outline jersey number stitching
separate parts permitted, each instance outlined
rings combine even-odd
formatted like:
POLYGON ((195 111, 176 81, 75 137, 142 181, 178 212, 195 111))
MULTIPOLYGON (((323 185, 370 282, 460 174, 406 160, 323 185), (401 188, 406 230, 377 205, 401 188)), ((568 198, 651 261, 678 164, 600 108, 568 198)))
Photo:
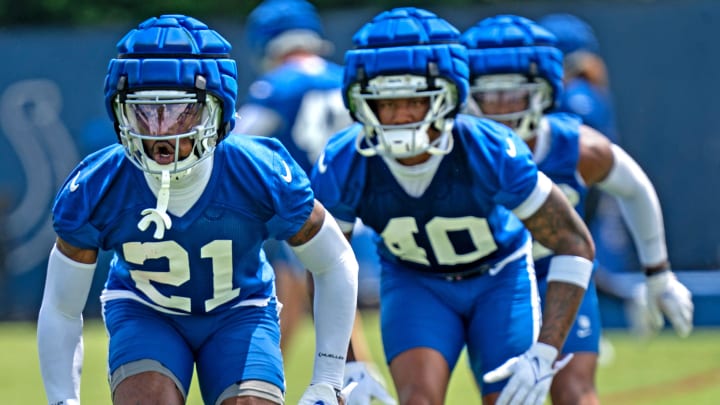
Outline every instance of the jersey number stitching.
MULTIPOLYGON (((487 220, 483 218, 469 216, 456 218, 435 217, 425 225, 425 231, 439 265, 455 265, 473 262, 492 253, 498 248, 494 239, 487 220), (462 254, 458 254, 448 235, 449 232, 458 232, 467 231, 475 247, 473 251, 462 254)), ((431 264, 427 258, 426 250, 417 245, 414 235, 420 230, 414 217, 398 217, 390 220, 381 235, 387 248, 395 255, 403 260, 410 261, 427 266, 431 264)))
MULTIPOLYGON (((190 280, 190 271, 189 256, 187 250, 174 241, 161 241, 157 242, 128 242, 123 244, 123 254, 127 262, 142 265, 146 260, 164 258, 168 259, 168 272, 133 270, 129 272, 138 289, 148 296, 152 301, 164 307, 191 312, 191 298, 173 295, 168 297, 160 293, 151 282, 160 283, 173 286, 180 286, 190 280)), ((201 247, 200 258, 212 260, 213 287, 213 297, 204 301, 204 311, 208 312, 240 295, 240 288, 232 288, 233 275, 232 258, 232 240, 215 240, 201 247)))

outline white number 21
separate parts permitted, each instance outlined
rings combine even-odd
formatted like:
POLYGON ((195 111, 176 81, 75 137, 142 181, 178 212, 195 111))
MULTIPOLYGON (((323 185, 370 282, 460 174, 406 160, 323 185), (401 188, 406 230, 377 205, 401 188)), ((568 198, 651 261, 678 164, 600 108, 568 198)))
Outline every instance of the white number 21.
MULTIPOLYGON (((164 258, 168 260, 168 272, 130 270, 130 274, 138 289, 159 305, 188 312, 191 310, 191 297, 175 296, 165 296, 156 289, 150 281, 175 286, 180 286, 190 280, 190 268, 188 252, 175 241, 161 241, 159 242, 130 242, 123 244, 123 253, 127 262, 142 265, 146 260, 164 258)), ((213 297, 204 301, 205 311, 210 311, 218 306, 240 295, 240 288, 232 289, 232 278, 233 274, 231 240, 215 240, 203 246, 200 251, 201 257, 211 259, 212 263, 213 285, 213 297)))

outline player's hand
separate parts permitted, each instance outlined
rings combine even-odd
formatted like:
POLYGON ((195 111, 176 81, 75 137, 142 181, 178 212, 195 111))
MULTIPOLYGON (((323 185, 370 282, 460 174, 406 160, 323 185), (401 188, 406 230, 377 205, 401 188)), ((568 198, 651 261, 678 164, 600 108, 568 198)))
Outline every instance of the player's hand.
POLYGON ((339 394, 332 385, 325 383, 317 383, 309 386, 300 399, 298 405, 342 405, 339 394))
POLYGON ((346 394, 346 405, 370 405, 373 398, 378 400, 385 405, 396 405, 396 400, 390 396, 383 384, 381 377, 375 372, 371 372, 367 364, 363 362, 348 362, 345 367, 344 380, 344 387, 348 387, 354 383, 358 384, 346 394))
POLYGON ((512 358, 497 368, 485 374, 483 380, 487 383, 497 382, 510 377, 510 379, 498 398, 496 405, 542 405, 547 397, 553 376, 571 360, 572 354, 565 356, 562 360, 555 362, 558 352, 556 348, 543 343, 537 342, 526 352, 520 356, 512 358))
POLYGON ((674 273, 669 270, 647 276, 646 282, 647 286, 647 307, 648 315, 651 327, 656 331, 661 330, 664 325, 663 313, 670 322, 679 336, 686 337, 691 333, 693 326, 693 316, 694 306, 692 300, 692 294, 683 284, 678 281, 674 273))

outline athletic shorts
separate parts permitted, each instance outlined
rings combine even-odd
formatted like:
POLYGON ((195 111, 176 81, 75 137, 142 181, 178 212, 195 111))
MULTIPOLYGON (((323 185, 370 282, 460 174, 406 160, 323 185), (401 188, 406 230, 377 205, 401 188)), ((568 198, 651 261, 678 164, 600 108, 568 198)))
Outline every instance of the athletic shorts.
POLYGON ((483 374, 501 365, 507 360, 528 350, 539 333, 540 323, 539 299, 534 270, 528 253, 509 263, 495 275, 490 272, 465 279, 450 281, 383 261, 380 302, 382 339, 388 364, 398 355, 405 351, 419 347, 428 347, 442 353, 452 371, 463 348, 467 347, 471 367, 478 385, 484 394, 501 391, 508 379, 487 385, 482 380, 483 374))
POLYGON ((191 315, 175 315, 159 312, 141 303, 126 299, 110 300, 104 304, 103 315, 109 338, 109 352, 108 359, 110 377, 122 365, 143 360, 151 360, 159 363, 168 371, 186 398, 193 374, 193 368, 197 367, 199 387, 205 404, 214 404, 224 390, 237 383, 248 380, 259 380, 268 382, 285 391, 282 355, 280 351, 280 335, 279 320, 275 301, 271 300, 267 306, 243 306, 201 316, 191 315))

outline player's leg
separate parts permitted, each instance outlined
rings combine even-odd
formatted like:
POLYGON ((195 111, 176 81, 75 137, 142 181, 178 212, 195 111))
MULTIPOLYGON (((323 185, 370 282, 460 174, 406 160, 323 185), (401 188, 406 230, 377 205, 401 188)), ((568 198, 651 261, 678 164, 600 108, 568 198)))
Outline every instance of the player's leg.
POLYGON ((478 295, 469 322, 468 340, 467 345, 469 362, 478 387, 482 394, 483 405, 494 404, 508 380, 487 384, 482 379, 484 374, 498 367, 506 361, 527 351, 537 337, 540 328, 541 306, 533 269, 528 264, 530 257, 524 257, 507 264, 499 273, 493 275, 487 274, 471 280, 478 295))
POLYGON ((601 328, 598 299, 595 284, 591 280, 575 321, 563 348, 563 353, 574 353, 572 360, 554 377, 550 393, 554 405, 597 405, 599 401, 595 385, 595 379, 597 366, 601 328))
POLYGON ((445 288, 444 284, 451 283, 439 278, 431 278, 398 267, 384 270, 381 283, 381 291, 380 314, 383 346, 400 404, 443 404, 447 391, 450 375, 464 345, 465 331, 461 315, 452 308, 445 291, 438 291, 438 287, 445 288))
POLYGON ((197 364, 198 380, 204 403, 221 405, 238 404, 283 404, 285 391, 282 353, 280 349, 280 325, 275 302, 271 301, 267 306, 245 306, 229 309, 216 316, 214 321, 218 329, 204 342, 197 352, 197 364))
POLYGON ((171 316, 160 313, 132 300, 114 300, 104 303, 103 315, 109 336, 109 353, 108 358, 112 398, 115 405, 157 404, 180 405, 184 404, 192 377, 193 367, 193 359, 192 352, 183 338, 172 325, 171 316))

